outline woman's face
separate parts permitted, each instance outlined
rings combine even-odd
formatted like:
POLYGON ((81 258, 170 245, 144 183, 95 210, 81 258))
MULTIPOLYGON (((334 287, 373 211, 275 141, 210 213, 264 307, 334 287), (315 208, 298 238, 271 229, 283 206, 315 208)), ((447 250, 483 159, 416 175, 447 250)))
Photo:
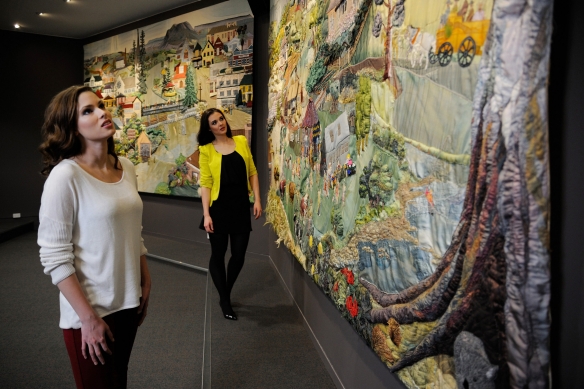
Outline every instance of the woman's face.
POLYGON ((78 101, 78 115, 77 128, 78 134, 82 136, 86 141, 102 142, 110 137, 116 132, 111 118, 111 114, 106 110, 103 102, 92 92, 87 91, 80 94, 78 101))
POLYGON ((210 115, 208 119, 211 132, 216 136, 222 136, 226 135, 227 131, 227 122, 225 119, 223 114, 219 112, 215 112, 210 115))

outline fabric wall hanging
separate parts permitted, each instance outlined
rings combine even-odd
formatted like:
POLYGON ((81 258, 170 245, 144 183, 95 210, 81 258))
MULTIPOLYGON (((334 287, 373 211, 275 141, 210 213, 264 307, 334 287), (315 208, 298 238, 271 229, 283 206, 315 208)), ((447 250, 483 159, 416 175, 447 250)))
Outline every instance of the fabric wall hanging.
POLYGON ((251 113, 253 101, 253 39, 254 23, 248 3, 244 0, 233 0, 176 17, 99 41, 84 46, 85 85, 91 86, 112 113, 116 129, 115 143, 117 153, 130 159, 136 166, 139 191, 169 195, 200 197, 197 133, 199 128, 201 112, 215 106, 224 112, 234 135, 245 135, 251 144, 251 113))
POLYGON ((552 0, 294 0, 271 0, 269 108, 270 184, 267 215, 281 242, 288 247, 307 272, 387 366, 410 388, 442 388, 549 387, 549 183, 547 125, 547 87, 552 8, 552 0))

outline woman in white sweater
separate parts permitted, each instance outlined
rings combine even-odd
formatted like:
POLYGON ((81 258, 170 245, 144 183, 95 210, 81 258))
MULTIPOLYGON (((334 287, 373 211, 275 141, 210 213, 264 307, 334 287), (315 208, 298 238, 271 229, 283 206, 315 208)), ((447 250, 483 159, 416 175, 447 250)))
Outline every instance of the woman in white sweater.
POLYGON ((43 140, 40 150, 43 155, 43 174, 48 175, 41 200, 38 240, 41 262, 46 272, 60 291, 60 323, 78 388, 126 388, 127 368, 137 329, 146 316, 151 284, 141 232, 142 202, 137 192, 136 177, 133 164, 129 160, 115 156, 113 138, 115 130, 111 117, 103 103, 89 87, 74 86, 63 91, 54 97, 47 109, 42 130, 43 140))

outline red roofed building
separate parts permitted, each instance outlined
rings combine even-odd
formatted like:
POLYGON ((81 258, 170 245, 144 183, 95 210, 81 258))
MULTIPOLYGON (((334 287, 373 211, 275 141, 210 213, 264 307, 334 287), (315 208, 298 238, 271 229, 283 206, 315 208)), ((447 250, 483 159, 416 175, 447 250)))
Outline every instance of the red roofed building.
POLYGON ((189 66, 188 63, 181 62, 181 63, 174 67, 174 75, 172 79, 174 85, 181 89, 186 87, 185 86, 187 67, 189 66))
POLYGON ((134 113, 140 119, 142 115, 142 101, 136 96, 131 96, 126 98, 124 103, 122 105, 124 112, 124 118, 131 118, 134 113))
POLYGON ((218 36, 215 41, 213 45, 214 49, 214 55, 217 56, 224 54, 224 45, 220 38, 218 36))

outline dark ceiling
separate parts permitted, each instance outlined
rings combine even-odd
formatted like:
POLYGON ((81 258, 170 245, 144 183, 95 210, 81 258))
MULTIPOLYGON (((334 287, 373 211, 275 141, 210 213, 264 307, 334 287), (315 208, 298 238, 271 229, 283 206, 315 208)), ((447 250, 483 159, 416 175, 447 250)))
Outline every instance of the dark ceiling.
POLYGON ((114 0, 72 0, 68 3, 64 0, 0 0, 0 29, 18 31, 29 33, 79 39, 84 39, 152 16, 167 11, 198 2, 200 0, 130 0, 126 1, 114 0), (15 22, 21 25, 20 29, 14 29, 15 22), (38 15, 37 12, 44 12, 44 15, 38 15))

